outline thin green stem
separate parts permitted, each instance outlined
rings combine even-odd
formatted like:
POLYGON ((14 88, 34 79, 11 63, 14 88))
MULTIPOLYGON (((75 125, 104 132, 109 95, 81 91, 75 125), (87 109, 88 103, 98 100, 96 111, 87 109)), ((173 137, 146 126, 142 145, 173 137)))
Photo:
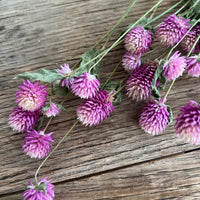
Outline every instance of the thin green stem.
POLYGON ((127 9, 123 15, 119 20, 106 34, 95 44, 94 48, 96 48, 107 36, 112 35, 115 30, 118 26, 124 19, 128 14, 134 5, 137 1, 138 0, 134 0, 131 4, 127 9))
POLYGON ((192 46, 186 57, 188 58, 192 52, 192 51, 195 47, 200 38, 200 33, 199 35, 192 46))
POLYGON ((46 129, 47 129, 50 123, 53 118, 53 117, 52 115, 48 122, 46 126, 43 131, 45 134, 46 129))
POLYGON ((176 79, 174 80, 173 80, 169 88, 164 97, 164 99, 166 99, 169 93, 170 92, 173 85, 176 79))
MULTIPOLYGON (((149 24, 155 21, 167 13, 180 4, 185 0, 182 0, 178 2, 167 10, 163 12, 163 13, 156 17, 152 20, 149 22, 147 23, 149 24)), ((157 24, 159 25, 155 26, 156 29, 160 24, 157 24)))
POLYGON ((149 10, 139 19, 126 30, 113 44, 112 46, 111 44, 111 47, 107 49, 100 59, 92 66, 92 68, 96 66, 107 54, 109 51, 113 49, 116 45, 129 31, 144 18, 153 10, 164 0, 159 0, 158 3, 157 3, 149 10))
POLYGON ((119 88, 116 92, 111 95, 113 97, 119 93, 120 91, 126 87, 126 85, 123 85, 123 86, 119 88))
POLYGON ((102 90, 110 80, 113 75, 120 65, 121 64, 121 60, 116 66, 113 71, 112 71, 110 75, 102 87, 102 90))
POLYGON ((179 41, 174 47, 173 45, 173 49, 172 47, 167 57, 167 59, 168 59, 173 50, 177 47, 180 43, 191 30, 200 20, 200 19, 196 21, 192 26, 186 33, 179 41))
POLYGON ((78 122, 78 120, 76 120, 69 130, 68 130, 61 140, 59 142, 49 154, 43 161, 38 168, 35 174, 35 179, 37 185, 38 183, 37 176, 39 172, 39 171, 44 164, 48 159, 54 152, 64 140, 76 125, 78 122))
POLYGON ((180 9, 175 12, 176 15, 189 4, 190 1, 187 1, 180 9))

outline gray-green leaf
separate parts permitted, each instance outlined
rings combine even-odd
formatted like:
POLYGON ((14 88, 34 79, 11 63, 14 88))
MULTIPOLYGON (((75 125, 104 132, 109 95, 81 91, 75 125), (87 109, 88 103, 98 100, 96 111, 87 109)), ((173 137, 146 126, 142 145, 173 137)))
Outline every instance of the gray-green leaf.
POLYGON ((39 81, 51 83, 57 80, 61 80, 63 77, 56 69, 52 70, 48 70, 41 68, 43 69, 40 69, 36 72, 34 73, 26 72, 23 74, 19 74, 15 77, 14 78, 14 79, 18 79, 22 78, 26 80, 29 79, 31 81, 39 80, 39 81))
POLYGON ((34 188, 38 191, 43 191, 45 194, 46 196, 47 192, 46 190, 47 186, 45 182, 42 182, 34 188))

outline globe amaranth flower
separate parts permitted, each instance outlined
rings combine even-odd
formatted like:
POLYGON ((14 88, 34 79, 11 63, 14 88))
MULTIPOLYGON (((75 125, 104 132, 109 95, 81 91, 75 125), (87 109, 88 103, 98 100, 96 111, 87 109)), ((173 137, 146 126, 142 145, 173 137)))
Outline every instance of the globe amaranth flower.
POLYGON ((86 72, 84 73, 78 77, 75 77, 71 86, 72 92, 76 95, 82 98, 92 98, 99 90, 100 83, 98 79, 93 75, 90 74, 86 72))
POLYGON ((114 109, 113 105, 112 104, 112 96, 105 91, 101 89, 99 91, 93 98, 85 99, 82 102, 78 107, 77 110, 77 114, 79 121, 83 124, 87 126, 91 126, 99 124, 102 120, 106 119, 111 114, 114 109))
POLYGON ((174 80, 180 76, 181 76, 186 67, 186 61, 185 56, 181 56, 181 52, 180 54, 177 50, 170 58, 168 61, 164 63, 163 68, 164 75, 167 79, 169 81, 174 80))
POLYGON ((35 130, 31 130, 33 131, 27 131, 27 133, 25 136, 25 138, 23 144, 23 148, 24 152, 32 158, 36 158, 41 159, 48 155, 48 154, 50 151, 52 145, 51 142, 53 142, 53 138, 52 136, 53 132, 47 133, 49 134, 43 134, 45 133, 41 130, 37 131, 35 130))
POLYGON ((141 65, 141 59, 140 61, 141 54, 137 55, 133 55, 129 52, 126 52, 124 56, 123 57, 122 61, 122 65, 125 71, 129 72, 127 73, 132 73, 133 71, 138 69, 141 65))
POLYGON ((39 111, 35 111, 33 112, 24 110, 24 109, 19 107, 15 107, 11 112, 9 116, 8 123, 13 130, 13 131, 22 132, 29 131, 27 130, 32 130, 36 124, 39 120, 39 111))
POLYGON ((44 110, 44 115, 48 116, 46 117, 50 117, 54 116, 54 117, 60 113, 60 109, 56 103, 51 103, 49 108, 45 111, 44 110))
MULTIPOLYGON (((187 52, 189 52, 196 40, 200 33, 200 25, 196 25, 196 26, 192 28, 190 32, 188 33, 187 34, 183 39, 180 44, 183 49, 187 52)), ((196 52, 200 52, 200 40, 199 40, 192 51, 192 53, 196 52)))
POLYGON ((60 68, 62 69, 57 69, 58 72, 64 76, 67 76, 65 77, 62 79, 61 78, 60 85, 63 87, 71 88, 70 87, 73 81, 73 78, 69 79, 70 76, 73 71, 74 70, 71 70, 68 64, 64 64, 64 66, 61 65, 60 68))
POLYGON ((16 102, 17 102, 19 107, 23 108, 24 110, 33 111, 39 110, 44 104, 46 100, 46 97, 48 94, 46 90, 47 87, 43 85, 39 85, 39 81, 35 81, 32 83, 28 80, 22 83, 24 84, 18 87, 19 89, 16 94, 16 102))
POLYGON ((188 74, 189 75, 193 77, 199 77, 200 75, 200 53, 199 55, 195 55, 187 58, 186 63, 187 61, 187 65, 186 70, 188 74))
POLYGON ((126 35, 124 40, 125 48, 125 49, 133 54, 140 54, 146 52, 151 45, 152 43, 152 32, 143 28, 142 26, 137 26, 139 27, 135 27, 129 31, 126 35))
POLYGON ((199 104, 194 101, 191 101, 186 104, 186 105, 181 107, 180 109, 180 113, 177 118, 176 120, 175 129, 175 134, 184 141, 191 144, 196 145, 200 144, 200 104, 199 104))
POLYGON ((163 98, 160 102, 156 100, 152 100, 147 103, 144 107, 140 115, 139 122, 141 128, 146 132, 153 135, 157 135, 163 132, 166 128, 167 124, 168 124, 170 115, 166 105, 165 105, 163 101, 164 100, 163 98))
MULTIPOLYGON (((146 65, 141 66, 138 70, 134 71, 126 83, 126 88, 128 97, 130 97, 134 100, 139 101, 145 100, 150 97, 151 93, 151 85, 154 78, 155 72, 157 68, 157 64, 155 63, 149 63, 146 65)), ((159 84, 158 82, 157 84, 159 84)))
POLYGON ((174 14, 169 16, 168 16, 159 26, 156 31, 156 35, 155 36, 161 43, 163 45, 167 47, 173 46, 176 43, 186 34, 188 28, 189 30, 190 26, 187 22, 190 20, 188 19, 185 20, 181 17, 177 17, 176 14, 174 14))
POLYGON ((48 177, 44 177, 46 178, 41 179, 36 186, 32 184, 28 179, 28 183, 30 185, 26 188, 28 188, 23 194, 23 200, 53 200, 55 196, 54 193, 54 189, 53 191, 54 186, 55 185, 51 184, 51 181, 46 179, 48 179, 48 177))

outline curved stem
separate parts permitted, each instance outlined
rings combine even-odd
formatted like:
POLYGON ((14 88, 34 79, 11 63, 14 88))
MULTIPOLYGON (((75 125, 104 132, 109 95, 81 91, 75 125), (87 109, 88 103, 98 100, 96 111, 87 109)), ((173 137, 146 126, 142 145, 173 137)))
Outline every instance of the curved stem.
POLYGON ((37 176, 39 171, 44 164, 47 160, 59 146, 68 135, 76 125, 78 122, 78 120, 76 120, 69 130, 68 130, 61 140, 59 142, 49 154, 43 161, 38 168, 35 174, 35 179, 37 185, 38 183, 37 176))

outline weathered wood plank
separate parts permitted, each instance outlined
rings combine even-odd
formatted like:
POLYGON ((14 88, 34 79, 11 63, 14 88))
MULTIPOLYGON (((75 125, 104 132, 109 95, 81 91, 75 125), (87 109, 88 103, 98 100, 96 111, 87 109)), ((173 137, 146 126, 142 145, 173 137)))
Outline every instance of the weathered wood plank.
MULTIPOLYGON (((171 199, 184 200, 196 200, 200 198, 199 188, 200 182, 200 176, 199 172, 200 168, 200 159, 199 152, 193 152, 189 153, 167 158, 122 169, 113 171, 103 174, 99 174, 95 176, 84 178, 80 180, 76 180, 69 182, 64 182, 55 186, 55 193, 56 197, 55 200, 76 200, 78 199, 85 200, 147 200, 151 199, 156 200, 167 200, 171 199)), ((13 194, 13 195, 0 198, 2 200, 16 200, 21 199, 22 194, 13 194)))
MULTIPOLYGON (((113 0, 108 0, 70 1, 66 2, 62 0, 51 1, 38 0, 33 2, 20 0, 8 1, 4 0, 0 2, 0 13, 1 25, 0 40, 1 44, 0 53, 0 80, 1 94, 0 98, 1 118, 1 145, 0 158, 1 162, 0 171, 0 193, 2 194, 22 190, 26 184, 24 180, 28 178, 32 179, 35 171, 41 161, 36 161, 31 159, 24 155, 21 149, 23 135, 14 133, 10 129, 7 124, 7 118, 15 102, 16 83, 20 81, 11 80, 15 74, 38 69, 41 67, 54 68, 60 64, 67 62, 71 65, 99 38, 116 22, 127 7, 131 1, 119 0, 117 4, 113 4, 113 0)), ((138 116, 143 104, 136 104, 124 96, 123 104, 114 106, 116 110, 111 117, 100 125, 94 128, 86 128, 78 125, 69 137, 41 170, 41 176, 49 175, 55 183, 128 165, 196 148, 184 144, 175 138, 173 134, 173 125, 162 135, 155 138, 143 133, 139 128, 138 123, 138 116)), ((190 98, 199 99, 200 95, 200 88, 196 86, 199 81, 198 79, 184 78, 178 80, 175 87, 172 91, 169 102, 173 107, 176 115, 179 106, 187 102, 190 98), (183 85, 187 82, 187 86, 183 85)), ((48 129, 55 131, 55 144, 63 136, 65 132, 72 124, 75 117, 75 109, 79 102, 78 98, 71 97, 64 103, 69 112, 67 116, 63 114, 53 121, 52 126, 48 129)), ((129 23, 134 21, 148 9, 157 1, 155 0, 150 3, 145 0, 139 0, 134 10, 119 28, 117 32, 113 37, 114 40, 122 29, 129 23)), ((122 46, 120 46, 105 58, 102 66, 103 70, 102 80, 105 78, 114 66, 121 58, 123 51, 122 46)), ((158 14, 173 4, 175 0, 164 1, 158 10, 158 14)), ((120 68, 115 77, 123 78, 126 74, 120 68)), ((155 53, 160 51, 159 47, 155 53)))

